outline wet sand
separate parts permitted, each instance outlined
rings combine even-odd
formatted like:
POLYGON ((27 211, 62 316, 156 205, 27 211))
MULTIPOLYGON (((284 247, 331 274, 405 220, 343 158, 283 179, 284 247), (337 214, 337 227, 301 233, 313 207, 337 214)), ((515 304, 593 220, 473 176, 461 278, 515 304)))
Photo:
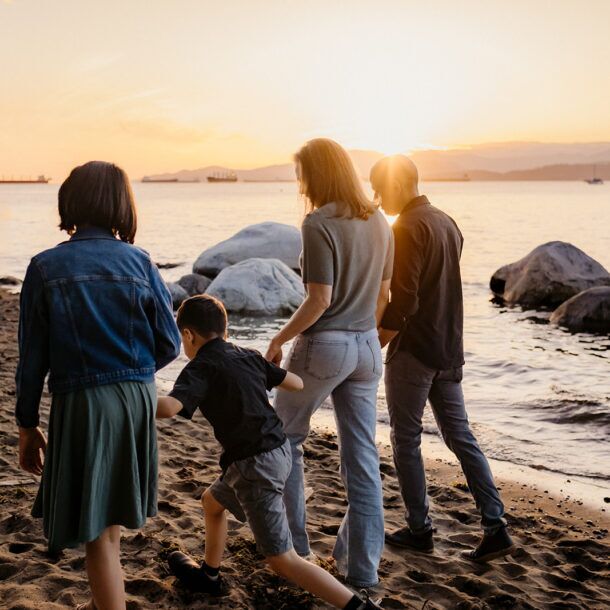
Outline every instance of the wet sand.
MULTIPOLYGON (((438 530, 434 555, 421 555, 386 547, 380 570, 382 581, 376 596, 383 597, 383 608, 469 609, 473 610, 518 608, 601 609, 610 607, 610 583, 608 534, 610 503, 593 508, 581 499, 574 500, 539 482, 508 476, 498 478, 511 529, 519 549, 513 557, 483 566, 473 565, 459 554, 475 545, 480 535, 479 519, 464 480, 454 461, 437 456, 427 460, 432 512, 438 530)), ((164 558, 177 547, 198 557, 202 555, 203 521, 199 498, 218 473, 218 445, 198 414, 193 421, 164 421, 159 423, 160 475, 159 514, 140 531, 123 531, 123 560, 130 609, 162 608, 283 609, 327 608, 275 577, 256 553, 249 528, 232 520, 224 568, 229 594, 217 599, 183 590, 169 573, 164 558)), ((69 550, 55 557, 47 554, 40 522, 29 515, 38 482, 17 468, 17 433, 14 421, 14 371, 16 363, 17 297, 0 292, 0 607, 14 610, 68 608, 88 599, 83 549, 69 550)), ((340 480, 336 437, 322 429, 312 434, 306 446, 307 482, 315 490, 308 504, 309 528, 313 549, 322 562, 328 557, 346 504, 340 480)), ((383 476, 387 528, 403 526, 403 509, 388 447, 381 445, 381 471, 383 476)), ((49 398, 45 395, 42 406, 43 424, 46 428, 49 398)))

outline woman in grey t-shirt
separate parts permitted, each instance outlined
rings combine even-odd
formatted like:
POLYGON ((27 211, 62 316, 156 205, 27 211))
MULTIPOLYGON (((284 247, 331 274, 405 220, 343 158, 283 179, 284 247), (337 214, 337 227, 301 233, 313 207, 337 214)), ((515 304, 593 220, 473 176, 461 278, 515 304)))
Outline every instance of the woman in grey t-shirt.
POLYGON ((295 156, 300 191, 307 201, 308 209, 302 225, 303 249, 301 267, 307 296, 297 311, 272 340, 266 356, 278 364, 282 359, 282 345, 295 338, 284 367, 304 378, 304 391, 293 394, 279 390, 275 405, 291 443, 293 464, 285 490, 285 501, 295 549, 303 557, 310 553, 306 525, 302 444, 308 435, 311 417, 324 400, 332 396, 340 444, 341 470, 349 505, 338 535, 333 553, 339 570, 353 586, 370 587, 378 582, 377 570, 384 542, 383 506, 378 457, 375 441, 377 390, 382 368, 381 350, 377 334, 377 324, 387 303, 393 262, 393 242, 391 230, 381 212, 367 199, 347 152, 336 142, 326 139, 316 139, 307 143, 295 156))

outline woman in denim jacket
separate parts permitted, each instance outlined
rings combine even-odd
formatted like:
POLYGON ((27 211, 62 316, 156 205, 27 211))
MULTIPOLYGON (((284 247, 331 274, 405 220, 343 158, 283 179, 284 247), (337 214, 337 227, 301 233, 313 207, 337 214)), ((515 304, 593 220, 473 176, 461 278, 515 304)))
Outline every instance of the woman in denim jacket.
POLYGON ((125 609, 125 593, 120 558, 120 526, 139 528, 156 513, 157 469, 155 372, 179 355, 180 337, 172 314, 170 294, 148 254, 133 245, 137 227, 136 208, 125 171, 110 163, 91 162, 74 169, 59 190, 60 225, 72 238, 35 256, 28 267, 21 294, 19 334, 20 358, 16 376, 17 388, 16 416, 19 427, 19 465, 26 471, 43 476, 32 514, 42 518, 50 552, 86 543, 86 564, 93 600, 82 607, 116 610, 125 609), (52 398, 48 445, 39 426, 39 404, 46 374, 52 398))
POLYGON ((303 249, 301 263, 302 277, 307 293, 302 305, 271 342, 266 358, 278 363, 282 356, 282 345, 296 337, 284 367, 303 378, 305 389, 296 396, 279 389, 275 405, 291 443, 293 464, 284 494, 295 550, 302 556, 310 553, 306 528, 302 445, 308 434, 311 416, 326 398, 332 397, 340 445, 341 471, 347 494, 348 506, 333 552, 339 570, 353 586, 370 587, 378 582, 377 570, 384 543, 383 508, 378 456, 375 441, 377 391, 382 365, 377 326, 388 300, 393 261, 393 240, 389 225, 377 207, 367 199, 347 152, 333 140, 317 139, 307 143, 296 155, 296 166, 301 192, 309 206, 302 227, 303 249))

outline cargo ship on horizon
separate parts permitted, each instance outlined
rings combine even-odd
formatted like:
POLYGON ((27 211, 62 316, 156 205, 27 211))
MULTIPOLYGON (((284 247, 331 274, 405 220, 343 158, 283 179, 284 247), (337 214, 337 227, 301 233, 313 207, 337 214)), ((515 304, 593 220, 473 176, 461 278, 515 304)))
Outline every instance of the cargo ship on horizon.
POLYGON ((174 183, 178 182, 178 178, 153 178, 148 176, 144 176, 141 181, 141 182, 146 183, 174 183))
POLYGON ((5 179, 4 177, 0 178, 0 184, 47 184, 51 178, 48 178, 43 175, 39 175, 37 179, 29 179, 31 178, 23 179, 5 179))
POLYGON ((237 175, 233 172, 225 172, 223 173, 215 173, 206 177, 207 181, 211 183, 215 183, 224 182, 233 183, 238 181, 237 175))

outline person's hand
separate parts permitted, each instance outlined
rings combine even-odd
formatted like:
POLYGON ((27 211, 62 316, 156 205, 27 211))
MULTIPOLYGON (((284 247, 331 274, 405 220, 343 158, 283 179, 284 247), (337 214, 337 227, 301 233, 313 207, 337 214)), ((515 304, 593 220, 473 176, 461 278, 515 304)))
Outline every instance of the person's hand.
POLYGON ((272 339, 265 355, 265 359, 269 361, 278 366, 281 364, 283 356, 282 349, 282 344, 277 341, 276 339, 272 339))
POLYGON ((30 473, 37 475, 41 475, 43 470, 44 456, 46 450, 47 442, 45 436, 39 427, 34 428, 19 428, 19 464, 20 468, 30 473))

